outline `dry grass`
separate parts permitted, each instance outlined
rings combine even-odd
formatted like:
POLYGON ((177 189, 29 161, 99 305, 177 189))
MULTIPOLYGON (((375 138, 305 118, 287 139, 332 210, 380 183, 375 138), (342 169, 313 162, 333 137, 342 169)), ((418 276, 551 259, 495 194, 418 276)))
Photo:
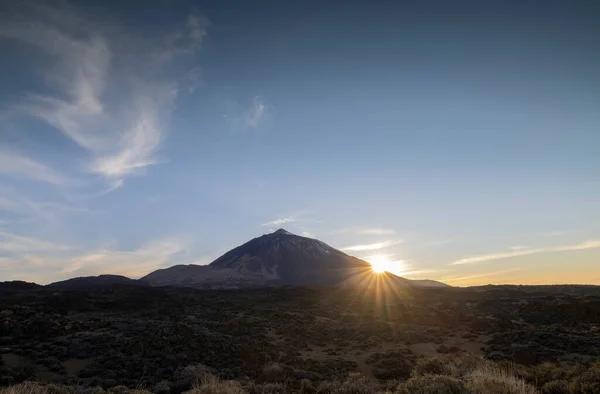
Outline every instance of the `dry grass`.
POLYGON ((202 378, 200 382, 195 385, 191 390, 186 392, 185 394, 245 394, 246 392, 242 387, 239 382, 235 381, 222 381, 213 375, 207 374, 202 378))
POLYGON ((0 394, 50 394, 50 390, 46 387, 35 383, 29 382, 24 383, 0 389, 0 394))
POLYGON ((472 372, 467 376, 466 385, 470 393, 475 394, 535 394, 539 393, 535 388, 524 381, 506 372, 487 363, 472 372))
MULTIPOLYGON (((187 368, 183 375, 197 379, 187 394, 284 394, 290 392, 308 394, 487 394, 536 394, 541 392, 520 377, 518 369, 512 369, 474 356, 420 360, 408 381, 402 383, 384 382, 369 378, 359 373, 350 373, 343 379, 316 383, 305 379, 301 381, 283 381, 285 367, 276 363, 268 364, 262 372, 265 379, 261 382, 247 382, 244 387, 239 381, 223 380, 207 372, 206 368, 187 368)), ((549 364, 539 366, 536 371, 543 384, 542 394, 583 394, 600 392, 600 364, 571 380, 554 380, 559 376, 557 368, 549 364)), ((0 394, 147 394, 149 391, 131 390, 124 386, 117 386, 105 391, 99 388, 87 388, 75 386, 44 385, 29 382, 0 389, 0 394)), ((164 384, 157 392, 168 393, 168 385, 164 384)))

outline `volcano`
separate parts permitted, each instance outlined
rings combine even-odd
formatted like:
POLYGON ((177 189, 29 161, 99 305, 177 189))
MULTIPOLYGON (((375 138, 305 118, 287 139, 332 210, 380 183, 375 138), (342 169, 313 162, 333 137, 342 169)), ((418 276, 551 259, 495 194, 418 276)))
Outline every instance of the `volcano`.
MULTIPOLYGON (((221 288, 233 288, 251 286, 333 286, 347 283, 360 282, 361 278, 376 275, 368 262, 346 254, 318 240, 293 234, 282 228, 272 233, 255 238, 229 251, 208 265, 179 265, 155 271, 140 279, 155 286, 179 286, 221 288)), ((383 274, 402 286, 445 286, 439 282, 431 281, 413 281, 388 273, 383 274)))

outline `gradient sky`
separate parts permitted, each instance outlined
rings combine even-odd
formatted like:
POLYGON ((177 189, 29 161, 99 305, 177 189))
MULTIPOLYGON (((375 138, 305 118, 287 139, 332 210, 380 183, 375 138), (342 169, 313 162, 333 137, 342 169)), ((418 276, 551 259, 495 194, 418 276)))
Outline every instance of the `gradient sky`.
POLYGON ((600 283, 600 3, 593 1, 399 1, 395 2, 309 1, 156 1, 152 2, 120 1, 35 2, 0 0, 0 280, 22 279, 44 283, 76 276, 110 273, 139 277, 157 268, 183 263, 205 264, 248 239, 281 227, 299 234, 315 237, 360 258, 392 260, 392 271, 410 278, 430 278, 456 285, 499 283, 600 283))

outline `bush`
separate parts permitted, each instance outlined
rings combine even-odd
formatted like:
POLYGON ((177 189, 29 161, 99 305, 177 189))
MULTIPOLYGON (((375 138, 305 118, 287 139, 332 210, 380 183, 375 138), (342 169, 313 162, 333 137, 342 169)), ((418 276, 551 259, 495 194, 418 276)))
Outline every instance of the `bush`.
POLYGON ((313 394, 317 393, 317 390, 311 381, 307 379, 302 379, 300 382, 299 388, 299 392, 305 394, 313 394))
POLYGON ((171 388, 172 391, 177 393, 183 391, 188 390, 196 385, 204 379, 208 378, 209 380, 212 376, 212 370, 208 367, 202 364, 191 364, 179 370, 176 374, 176 379, 174 383, 171 388))
POLYGON ((406 382, 397 387, 400 394, 468 394, 469 392, 463 382, 457 379, 447 376, 426 374, 424 375, 418 375, 411 378, 406 382))
POLYGON ((245 394, 245 392, 242 388, 239 382, 233 381, 221 381, 213 375, 205 375, 201 382, 195 385, 192 390, 186 392, 186 394, 245 394))
POLYGON ((435 375, 449 375, 448 361, 443 360, 437 357, 420 359, 419 359, 412 372, 412 376, 435 375))
POLYGON ((580 375, 574 378, 570 386, 571 392, 574 394, 593 394, 600 393, 600 363, 597 363, 591 367, 580 375))
POLYGON ((535 366, 531 370, 530 383, 535 384, 540 387, 550 382, 559 380, 563 378, 565 373, 562 368, 555 364, 546 362, 535 366))
POLYGON ((317 388, 317 393, 330 394, 376 394, 378 391, 378 384, 370 380, 359 373, 351 373, 345 381, 322 382, 317 388))
POLYGON ((385 380, 396 379, 400 379, 404 380, 410 376, 413 368, 411 364, 408 361, 401 358, 385 358, 378 361, 373 371, 373 375, 378 379, 385 380))
POLYGON ((554 381, 548 382, 543 385, 541 390, 543 394, 570 394, 571 392, 569 384, 566 380, 556 380, 554 381))
POLYGON ((259 377, 259 381, 264 382, 281 382, 285 381, 285 380, 288 375, 285 367, 279 363, 271 363, 266 365, 263 369, 261 374, 259 377))
POLYGON ((157 394, 169 394, 171 389, 171 383, 168 381, 163 380, 163 381, 158 382, 154 387, 153 393, 157 394))
POLYGON ((0 394, 50 394, 47 388, 36 383, 30 382, 26 382, 20 384, 0 389, 0 394))
POLYGON ((473 394, 537 394, 537 390, 532 386, 528 385, 526 382, 515 377, 502 370, 488 366, 484 366, 474 371, 468 376, 467 387, 473 394))
POLYGON ((256 384, 252 383, 245 387, 247 393, 252 394, 285 394, 289 391, 285 385, 281 383, 272 383, 256 384))

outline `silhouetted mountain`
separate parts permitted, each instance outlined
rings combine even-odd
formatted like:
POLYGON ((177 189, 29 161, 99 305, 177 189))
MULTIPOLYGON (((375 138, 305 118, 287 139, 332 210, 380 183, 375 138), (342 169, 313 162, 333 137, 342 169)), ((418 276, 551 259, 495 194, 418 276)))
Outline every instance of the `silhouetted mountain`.
POLYGON ((33 290, 41 288, 43 287, 35 283, 28 282, 16 280, 14 281, 10 281, 0 282, 0 291, 12 291, 33 290))
POLYGON ((130 279, 124 276, 116 275, 98 275, 100 276, 79 277, 57 282, 52 283, 46 286, 47 288, 68 289, 77 289, 98 286, 123 285, 146 286, 150 285, 146 281, 130 279))
MULTIPOLYGON (((169 285, 199 287, 227 287, 281 285, 322 285, 359 284, 377 276, 372 271, 370 263, 348 255, 318 240, 293 234, 283 229, 255 238, 229 251, 207 266, 189 265, 179 265, 155 271, 141 279, 151 284, 161 286, 169 285)), ((435 281, 413 282, 387 272, 384 276, 398 285, 409 286, 446 286, 435 281)))

